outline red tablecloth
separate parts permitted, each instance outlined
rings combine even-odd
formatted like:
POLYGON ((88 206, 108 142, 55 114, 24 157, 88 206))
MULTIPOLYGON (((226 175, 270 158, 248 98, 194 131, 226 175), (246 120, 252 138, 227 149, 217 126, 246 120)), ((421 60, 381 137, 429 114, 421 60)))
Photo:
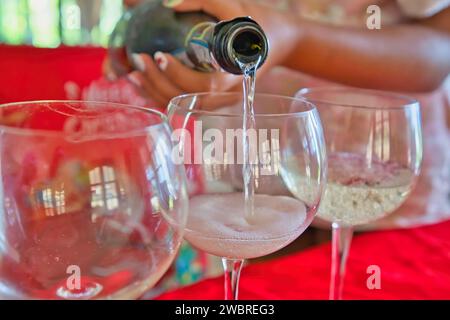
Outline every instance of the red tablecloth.
MULTIPOLYGON (((348 270, 344 295, 344 299, 450 299, 450 221, 440 224, 413 229, 374 232, 354 237, 348 263, 348 270), (381 270, 381 289, 368 290, 366 283, 369 276, 366 269, 371 265, 378 265, 381 270)), ((247 266, 243 269, 240 287, 240 299, 327 299, 330 267, 330 243, 303 252, 271 261, 247 266)), ((158 299, 223 299, 223 277, 203 281, 197 284, 162 295, 158 299)))

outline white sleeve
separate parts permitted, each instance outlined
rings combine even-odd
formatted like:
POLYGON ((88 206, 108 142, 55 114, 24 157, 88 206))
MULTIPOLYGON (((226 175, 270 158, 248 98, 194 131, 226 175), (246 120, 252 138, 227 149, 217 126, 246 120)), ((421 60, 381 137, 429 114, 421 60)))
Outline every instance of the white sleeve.
POLYGON ((434 15, 450 6, 450 0, 396 0, 403 14, 409 17, 414 18, 426 18, 434 15))

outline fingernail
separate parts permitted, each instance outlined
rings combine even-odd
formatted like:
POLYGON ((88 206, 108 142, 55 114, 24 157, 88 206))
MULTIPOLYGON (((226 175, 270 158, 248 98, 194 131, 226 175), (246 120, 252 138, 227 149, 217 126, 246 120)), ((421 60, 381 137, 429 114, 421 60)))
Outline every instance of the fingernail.
POLYGON ((146 68, 145 63, 141 55, 139 54, 132 54, 132 60, 135 68, 140 71, 143 72, 144 72, 146 68))
POLYGON ((166 56, 161 52, 159 51, 154 54, 154 60, 157 65, 162 71, 166 70, 166 69, 168 65, 168 60, 166 56))
POLYGON ((163 6, 167 7, 168 8, 172 8, 177 6, 183 2, 183 0, 164 0, 163 2, 163 6))
POLYGON ((128 75, 127 74, 127 78, 130 82, 139 87, 141 86, 141 83, 139 79, 132 73, 128 75))
POLYGON ((107 80, 112 81, 113 81, 117 80, 117 76, 114 74, 116 73, 110 72, 109 71, 106 75, 107 80))

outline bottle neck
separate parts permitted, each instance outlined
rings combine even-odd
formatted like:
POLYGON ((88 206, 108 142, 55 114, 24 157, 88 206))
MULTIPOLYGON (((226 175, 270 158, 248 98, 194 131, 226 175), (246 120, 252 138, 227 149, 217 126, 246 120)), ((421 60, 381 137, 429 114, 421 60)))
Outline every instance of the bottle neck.
POLYGON ((269 46, 267 38, 264 32, 256 22, 249 18, 245 17, 241 17, 230 21, 224 21, 217 24, 214 29, 214 33, 209 43, 212 54, 220 67, 226 71, 235 74, 242 74, 246 65, 253 64, 259 64, 258 67, 262 66, 266 59, 268 54, 269 46))
MULTIPOLYGON (((243 17, 232 20, 215 23, 210 21, 201 23, 192 28, 186 38, 185 45, 188 60, 184 63, 199 70, 209 72, 220 70, 234 74, 243 74, 246 65, 257 64, 259 68, 265 61, 268 54, 269 46, 267 38, 260 26, 250 18, 243 17)), ((180 59, 184 62, 184 57, 180 59)))

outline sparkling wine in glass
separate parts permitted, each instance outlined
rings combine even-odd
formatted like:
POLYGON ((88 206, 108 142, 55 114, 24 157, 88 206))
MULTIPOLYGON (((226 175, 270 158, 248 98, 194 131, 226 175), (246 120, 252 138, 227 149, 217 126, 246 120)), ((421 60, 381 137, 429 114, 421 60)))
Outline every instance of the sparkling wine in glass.
POLYGON ((326 177, 326 156, 320 120, 314 106, 304 100, 272 95, 256 94, 254 100, 254 126, 243 132, 242 95, 237 93, 208 93, 181 96, 173 99, 169 106, 169 119, 173 129, 174 141, 178 143, 177 162, 185 164, 189 197, 189 212, 185 237, 193 246, 222 258, 225 271, 225 299, 237 299, 239 277, 244 259, 265 256, 281 249, 296 239, 310 224, 317 210, 326 177), (252 191, 250 207, 246 198, 245 186, 247 182, 249 165, 252 173, 252 191))
POLYGON ((0 213, 0 298, 5 299, 124 299, 137 298, 156 283, 169 267, 181 242, 187 215, 187 198, 184 167, 173 162, 171 155, 172 145, 166 116, 156 111, 109 103, 56 101, 45 101, 0 105, 0 156, 0 195, 2 209, 0 213))
POLYGON ((317 106, 324 128, 328 159, 328 178, 326 190, 318 211, 319 217, 332 223, 332 266, 330 286, 330 300, 342 299, 345 270, 354 227, 369 223, 381 218, 394 211, 406 200, 413 188, 420 169, 422 158, 422 141, 419 103, 413 99, 392 93, 349 88, 313 88, 301 90, 298 96, 305 98, 317 106))

